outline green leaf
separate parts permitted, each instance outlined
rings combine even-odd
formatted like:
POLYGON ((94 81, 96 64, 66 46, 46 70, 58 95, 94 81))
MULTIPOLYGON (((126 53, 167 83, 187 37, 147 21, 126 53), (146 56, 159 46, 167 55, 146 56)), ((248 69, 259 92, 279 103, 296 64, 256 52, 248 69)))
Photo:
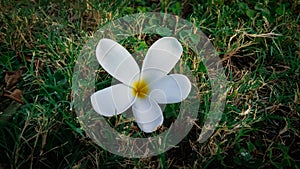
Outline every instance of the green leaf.
POLYGON ((239 8, 239 9, 244 10, 249 9, 248 4, 247 4, 243 2, 242 2, 238 4, 239 8))
POLYGON ((194 44, 198 44, 200 41, 200 36, 197 34, 192 34, 190 37, 192 41, 194 44))
POLYGON ((255 19, 254 18, 256 15, 256 11, 251 9, 249 9, 246 11, 246 15, 251 19, 255 19))
POLYGON ((248 151, 251 152, 255 149, 255 145, 253 143, 249 142, 247 142, 248 151))
POLYGON ((172 34, 171 30, 165 27, 160 27, 156 28, 157 33, 162 36, 170 36, 172 34))

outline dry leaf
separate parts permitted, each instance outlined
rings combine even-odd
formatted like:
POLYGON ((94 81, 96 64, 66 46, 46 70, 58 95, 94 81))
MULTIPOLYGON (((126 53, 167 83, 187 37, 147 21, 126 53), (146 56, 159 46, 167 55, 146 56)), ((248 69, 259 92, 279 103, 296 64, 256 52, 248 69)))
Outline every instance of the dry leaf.
POLYGON ((5 78, 6 90, 10 90, 19 80, 22 76, 22 72, 25 67, 21 67, 19 70, 15 71, 6 71, 5 74, 5 78))
POLYGON ((5 96, 22 104, 24 104, 22 97, 22 91, 20 89, 17 89, 13 90, 13 92, 7 91, 4 91, 6 92, 2 95, 5 96))
POLYGON ((3 96, 4 92, 4 85, 2 83, 0 86, 0 97, 3 96))
MULTIPOLYGON (((7 124, 12 117, 17 111, 18 109, 22 104, 19 103, 14 101, 10 101, 9 100, 10 104, 5 106, 4 110, 0 110, 1 111, 0 118, 0 126, 3 125, 7 124)), ((0 168, 1 169, 1 166, 0 168)))

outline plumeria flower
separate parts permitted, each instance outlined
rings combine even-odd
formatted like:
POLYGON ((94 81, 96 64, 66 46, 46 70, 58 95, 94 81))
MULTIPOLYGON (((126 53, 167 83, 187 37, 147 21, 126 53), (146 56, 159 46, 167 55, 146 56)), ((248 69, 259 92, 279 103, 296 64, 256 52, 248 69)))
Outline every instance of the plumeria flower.
POLYGON ((91 97, 92 106, 96 112, 104 116, 109 117, 120 114, 128 109, 132 107, 133 114, 138 125, 141 130, 147 133, 155 131, 163 122, 163 114, 159 104, 164 104, 177 103, 186 99, 191 89, 191 84, 189 80, 185 75, 179 74, 168 74, 179 60, 182 54, 183 49, 178 40, 172 37, 165 37, 156 41, 149 49, 143 62, 141 71, 136 62, 129 52, 118 43, 110 39, 101 39, 96 48, 96 56, 99 63, 108 73, 122 83, 117 84, 94 93, 91 97))

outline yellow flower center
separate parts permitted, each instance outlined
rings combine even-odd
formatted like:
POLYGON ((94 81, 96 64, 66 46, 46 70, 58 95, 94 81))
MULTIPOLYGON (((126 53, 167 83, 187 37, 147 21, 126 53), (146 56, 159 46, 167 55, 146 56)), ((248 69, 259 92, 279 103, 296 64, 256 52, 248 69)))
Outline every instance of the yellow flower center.
POLYGON ((133 83, 133 87, 132 91, 133 95, 134 95, 140 98, 145 98, 147 95, 149 91, 149 88, 147 82, 143 80, 138 80, 140 81, 137 81, 133 83))

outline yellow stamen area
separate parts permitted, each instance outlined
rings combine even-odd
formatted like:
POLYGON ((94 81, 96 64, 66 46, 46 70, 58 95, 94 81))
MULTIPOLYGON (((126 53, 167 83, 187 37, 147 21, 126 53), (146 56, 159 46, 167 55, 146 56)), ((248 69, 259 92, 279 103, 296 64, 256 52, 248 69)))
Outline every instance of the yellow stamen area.
POLYGON ((147 82, 143 80, 139 80, 139 81, 134 82, 132 87, 133 87, 132 91, 133 95, 134 95, 140 98, 145 98, 147 95, 149 91, 149 88, 147 82))

